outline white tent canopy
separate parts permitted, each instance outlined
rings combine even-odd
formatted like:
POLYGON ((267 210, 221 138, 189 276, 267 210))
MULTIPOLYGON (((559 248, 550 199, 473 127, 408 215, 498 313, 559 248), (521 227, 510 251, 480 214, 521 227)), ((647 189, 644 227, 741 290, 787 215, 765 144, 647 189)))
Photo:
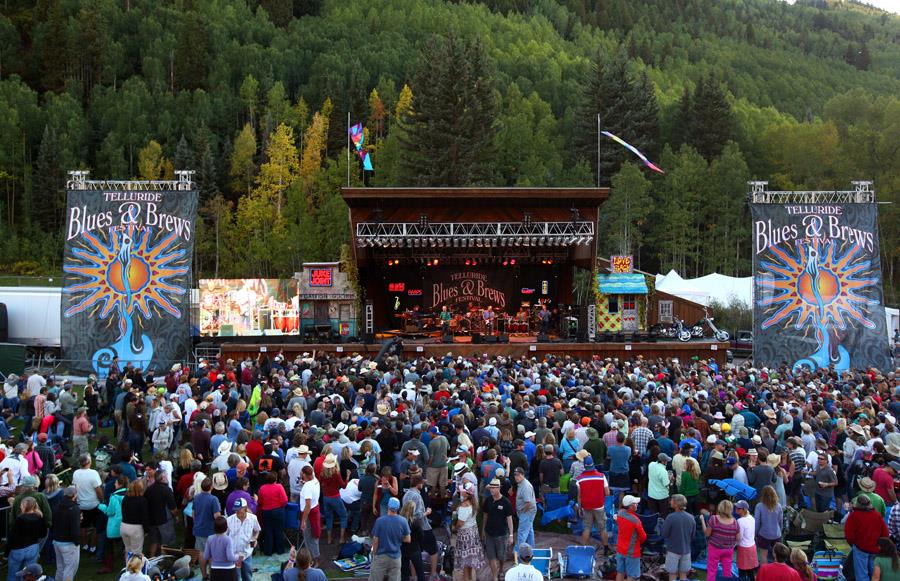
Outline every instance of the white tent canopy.
POLYGON ((727 304, 736 299, 748 306, 751 306, 753 281, 752 277, 746 277, 740 278, 727 276, 716 273, 693 279, 685 279, 671 269, 667 275, 657 275, 655 284, 656 290, 670 294, 708 306, 713 301, 723 304, 727 304))

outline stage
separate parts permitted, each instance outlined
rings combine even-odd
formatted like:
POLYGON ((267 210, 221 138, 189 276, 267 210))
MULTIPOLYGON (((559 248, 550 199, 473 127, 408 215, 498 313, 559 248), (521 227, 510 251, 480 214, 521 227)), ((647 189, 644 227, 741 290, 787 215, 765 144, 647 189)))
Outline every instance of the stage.
MULTIPOLYGON (((603 358, 633 359, 641 355, 644 359, 675 358, 686 361, 696 356, 701 359, 714 359, 721 364, 725 363, 728 343, 701 341, 680 342, 676 341, 656 342, 554 342, 547 343, 533 342, 487 343, 478 344, 455 342, 451 344, 425 340, 403 340, 403 353, 405 360, 420 357, 439 359, 450 353, 455 357, 460 356, 467 358, 480 356, 486 353, 489 357, 503 356, 516 358, 524 356, 541 358, 548 355, 571 356, 580 359, 589 359, 596 355, 603 358)), ((244 343, 235 341, 221 344, 222 357, 238 360, 247 357, 255 358, 262 352, 271 357, 281 352, 289 362, 306 352, 310 356, 317 356, 321 354, 351 356, 357 354, 370 357, 377 355, 384 344, 378 343, 312 344, 282 342, 264 343, 244 343)))

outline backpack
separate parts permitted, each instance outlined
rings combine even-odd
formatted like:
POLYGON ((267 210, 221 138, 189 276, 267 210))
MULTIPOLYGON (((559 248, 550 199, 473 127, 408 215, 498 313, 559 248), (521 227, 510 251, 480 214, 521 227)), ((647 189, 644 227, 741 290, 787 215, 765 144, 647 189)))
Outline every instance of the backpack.
POLYGON ((96 470, 104 472, 108 472, 110 464, 111 458, 111 454, 107 451, 102 448, 95 451, 94 458, 94 463, 96 470))

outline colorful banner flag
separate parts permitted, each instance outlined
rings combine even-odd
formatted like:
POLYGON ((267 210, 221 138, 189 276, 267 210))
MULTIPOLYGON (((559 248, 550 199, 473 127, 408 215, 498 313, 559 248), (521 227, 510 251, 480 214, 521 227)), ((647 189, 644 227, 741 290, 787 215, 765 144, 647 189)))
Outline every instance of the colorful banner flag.
POLYGON ((359 156, 363 163, 363 167, 364 171, 374 171, 369 153, 364 147, 364 129, 362 123, 358 123, 348 128, 348 130, 351 140, 356 148, 359 156))
POLYGON ((642 160, 647 167, 656 172, 664 174, 665 172, 660 168, 648 160, 646 156, 640 152, 637 148, 626 142, 617 136, 607 131, 601 131, 602 134, 610 138, 629 150, 642 160))

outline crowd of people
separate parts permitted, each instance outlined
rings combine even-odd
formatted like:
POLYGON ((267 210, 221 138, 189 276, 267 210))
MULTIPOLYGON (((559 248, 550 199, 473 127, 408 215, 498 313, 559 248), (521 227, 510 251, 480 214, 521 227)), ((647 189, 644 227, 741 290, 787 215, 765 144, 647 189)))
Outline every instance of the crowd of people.
POLYGON ((283 578, 323 581, 321 545, 344 546, 354 534, 372 539, 371 580, 427 580, 437 574, 445 543, 453 546, 455 567, 466 581, 489 569, 491 580, 534 581, 535 516, 545 495, 568 491, 582 521, 581 544, 596 544, 600 553, 614 554, 619 581, 641 577, 642 546, 652 534, 665 539, 665 567, 672 579, 685 579, 698 556, 690 549, 699 531, 706 537, 707 580, 730 576, 734 564, 743 576, 770 581, 777 575, 814 581, 805 553, 784 546, 785 513, 807 502, 818 512, 832 510, 834 521, 844 521, 858 581, 900 578, 894 542, 900 540, 900 511, 894 510, 900 461, 898 373, 867 369, 840 373, 716 364, 715 360, 493 357, 448 355, 435 359, 383 358, 265 354, 242 360, 200 361, 196 367, 174 365, 163 377, 114 361, 106 379, 89 377, 83 391, 37 374, 6 378, 0 434, 10 445, 0 450, 0 492, 13 506, 5 530, 9 579, 55 562, 57 581, 75 580, 81 557, 98 559, 108 573, 128 564, 122 579, 139 581, 145 559, 159 555, 164 546, 195 547, 204 579, 251 580, 255 555, 284 555, 283 578), (731 479, 755 493, 751 502, 737 501, 712 482, 731 479), (659 530, 645 531, 640 515, 659 514, 659 530), (60 485, 59 462, 71 463, 71 485, 60 485), (608 515, 614 512, 616 542, 610 542, 608 515), (24 421, 21 435, 10 428, 15 417, 24 421))

